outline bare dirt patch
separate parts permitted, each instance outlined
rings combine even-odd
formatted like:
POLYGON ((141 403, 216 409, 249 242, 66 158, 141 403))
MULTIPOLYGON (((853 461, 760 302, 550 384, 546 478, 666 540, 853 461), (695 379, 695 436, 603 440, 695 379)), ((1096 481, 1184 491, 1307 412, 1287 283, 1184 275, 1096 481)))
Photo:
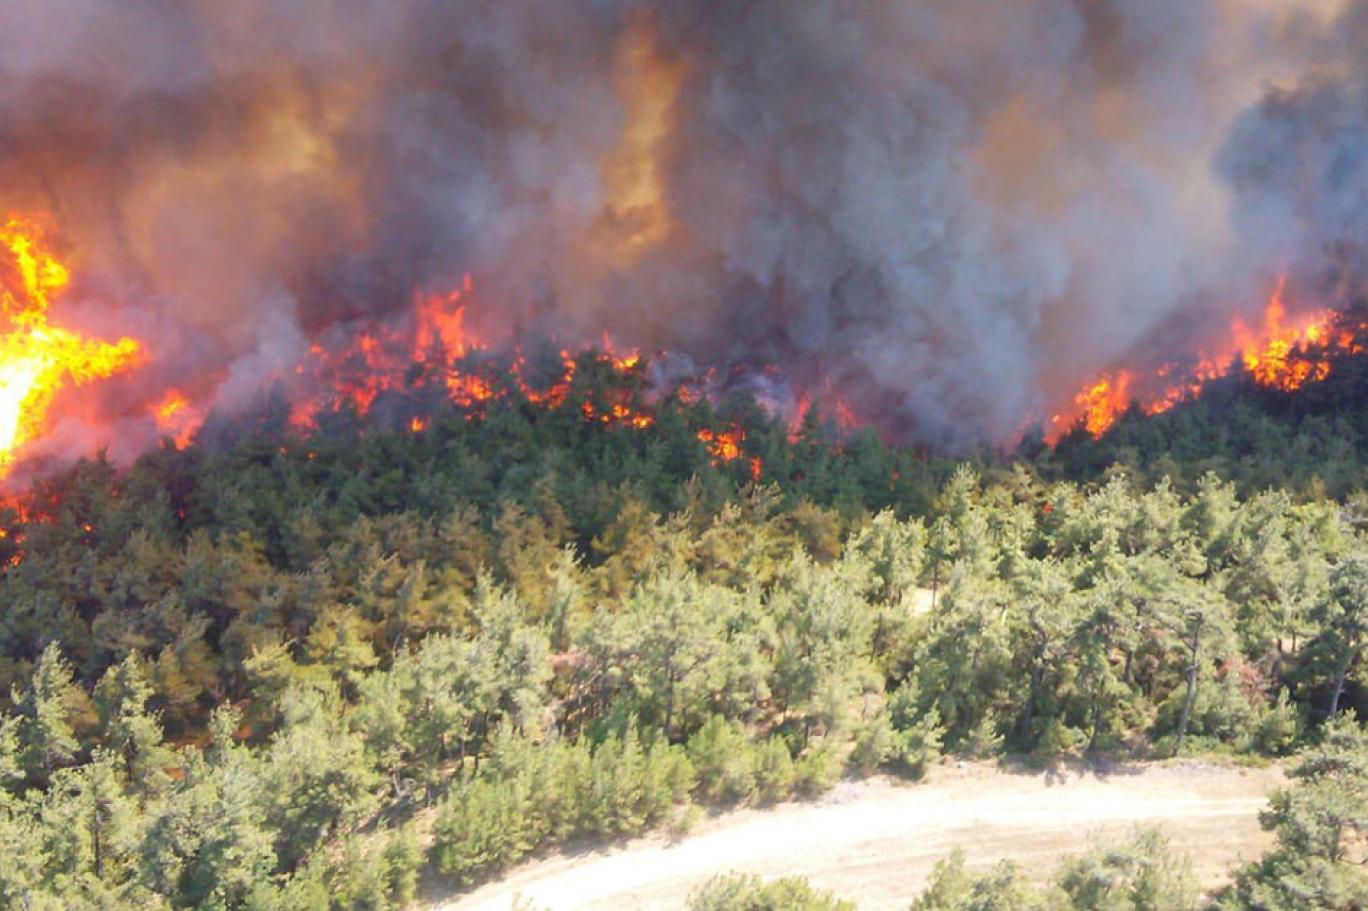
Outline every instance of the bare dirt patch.
POLYGON ((689 835, 673 843, 663 835, 648 836, 608 849, 556 855, 520 866, 499 881, 431 905, 433 911, 508 911, 518 896, 538 909, 680 909, 696 888, 713 874, 732 870, 766 876, 801 875, 871 911, 904 908, 927 880, 934 864, 956 847, 964 848, 972 866, 985 867, 1005 857, 1017 861, 1033 874, 1046 877, 1061 858, 1130 834, 1137 827, 1156 826, 1168 834, 1176 848, 1191 854, 1197 875, 1207 884, 1219 883, 1236 863, 1256 857, 1268 842, 1256 819, 1268 792, 1284 779, 1279 768, 1253 769, 1192 762, 1098 770, 1078 767, 1052 772, 1010 772, 986 765, 936 767, 925 782, 913 784, 882 778, 843 783, 819 800, 759 810, 737 810, 705 820, 689 835))

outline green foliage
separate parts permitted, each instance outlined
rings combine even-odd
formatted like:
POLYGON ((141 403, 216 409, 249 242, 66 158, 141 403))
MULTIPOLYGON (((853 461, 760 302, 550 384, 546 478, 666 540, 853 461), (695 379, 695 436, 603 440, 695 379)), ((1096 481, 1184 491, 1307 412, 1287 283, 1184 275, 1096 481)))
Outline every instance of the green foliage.
POLYGON ((1034 886, 1015 864, 1005 860, 983 873, 968 870, 964 853, 958 850, 937 864, 926 890, 911 904, 911 911, 1110 911, 1195 911, 1200 896, 1187 862, 1172 855, 1162 835, 1154 831, 1141 831, 1125 843, 1100 847, 1062 864, 1049 887, 1034 886))
POLYGON ((1303 727, 1303 719, 1296 706, 1292 703, 1286 690, 1279 690, 1275 701, 1264 708, 1254 733, 1254 747, 1261 753, 1272 756, 1282 756, 1290 752, 1298 739, 1303 727))
MULTIPOLYGON (((419 435, 339 412, 305 438, 271 412, 222 425, 213 444, 163 448, 123 472, 98 459, 41 482, 0 511, 0 681, 0 854, 0 903, 26 907, 385 908, 411 899, 422 856, 410 821, 435 804, 435 865, 463 882, 483 878, 546 846, 679 824, 701 804, 768 803, 823 791, 849 770, 921 775, 942 756, 1111 752, 1143 756, 1200 750, 1286 755, 1325 736, 1328 749, 1348 736, 1327 718, 1368 711, 1362 668, 1368 641, 1368 503, 1332 437, 1349 425, 1301 420, 1292 449, 1324 468, 1332 502, 1275 444, 1261 438, 1248 459, 1200 456, 1210 432, 1173 410, 1173 440, 1125 421, 1096 445, 1074 438, 1032 463, 935 461, 808 419, 796 437, 751 402, 658 402, 649 430, 586 422, 581 405, 639 399, 639 382, 586 357, 564 402, 536 406, 514 395, 475 414, 442 409, 419 435), (732 424, 745 431, 742 460, 715 463, 697 431, 732 424), (751 481, 750 457, 762 458, 761 483, 751 481)), ((1358 894, 1346 860, 1359 828, 1355 776, 1307 773, 1269 813, 1280 846, 1237 885, 1272 907, 1295 891, 1350 903, 1358 894)), ((1093 857, 1051 895, 1120 907, 1184 898, 1153 844, 1093 857)), ((1025 894, 1008 868, 983 877, 945 868, 942 906, 984 907, 1025 894)), ((1266 413, 1232 408, 1225 424, 1270 436, 1266 413)))
POLYGON ((793 779, 795 792, 800 795, 813 796, 829 789, 838 781, 842 771, 842 763, 836 751, 830 744, 825 743, 802 753, 793 764, 793 779))
POLYGON ((434 831, 436 839, 435 857, 439 869, 462 882, 472 882, 479 876, 498 870, 519 859, 532 847, 525 841, 524 830, 527 809, 522 805, 529 797, 519 782, 502 782, 477 779, 454 790, 450 799, 443 805, 434 831))
POLYGON ((1238 872, 1235 885, 1217 898, 1220 908, 1263 908, 1272 911, 1306 911, 1330 908, 1356 908, 1368 906, 1368 873, 1364 869, 1363 844, 1368 831, 1368 731, 1354 723, 1340 719, 1326 727, 1323 742, 1305 753, 1289 774, 1295 784, 1272 795, 1269 808, 1261 814, 1261 824, 1276 835, 1276 844, 1262 859, 1238 872))
POLYGON ((1064 865, 1057 875, 1058 887, 1066 898, 1065 907, 1085 911, 1157 911, 1161 909, 1194 909, 1198 907, 1199 890, 1187 861, 1176 858, 1169 852, 1165 838, 1158 831, 1142 831, 1129 841, 1119 845, 1096 849, 1064 865))
POLYGON ((715 876, 692 896, 689 903, 689 911, 854 911, 855 906, 851 902, 839 900, 830 894, 816 890, 804 880, 797 878, 783 878, 766 882, 757 877, 737 874, 715 876))
POLYGON ((714 715, 690 738, 687 749, 689 758, 702 783, 701 791, 706 799, 717 802, 733 802, 749 796, 756 788, 755 758, 744 728, 737 722, 728 720, 719 715, 714 715))
POLYGON ((389 834, 382 853, 386 891, 399 907, 407 906, 416 900, 419 872, 424 860, 423 852, 415 833, 407 828, 389 834))
POLYGON ((891 695, 887 709, 888 724, 891 731, 890 748, 884 760, 894 769, 915 778, 921 777, 929 765, 940 756, 944 732, 937 708, 925 709, 915 682, 907 681, 891 695))
POLYGON ((110 668, 95 688, 95 705, 99 719, 99 737, 102 747, 122 759, 126 776, 142 790, 151 791, 165 786, 165 769, 173 763, 173 753, 163 744, 163 734, 159 717, 147 709, 153 692, 137 654, 130 654, 123 662, 110 668))
POLYGON ((332 696, 312 690, 291 690, 285 695, 285 722, 263 753, 259 770, 266 804, 266 823, 276 835, 276 852, 289 870, 304 860, 331 835, 348 831, 375 807, 377 776, 367 759, 361 738, 349 731, 330 704, 332 696))
MULTIPOLYGON (((755 799, 761 803, 774 803, 790 797, 794 793, 798 775, 788 742, 782 736, 774 735, 750 748, 753 752, 755 799)), ((701 780, 707 780, 700 775, 701 780)))
POLYGON ((11 698, 18 714, 18 737, 22 766, 31 780, 46 781, 59 768, 73 761, 80 747, 73 722, 87 700, 75 682, 72 669, 62 655, 60 647, 55 641, 45 648, 39 658, 29 687, 21 693, 15 692, 11 698))
POLYGON ((632 834, 663 821, 671 809, 686 800, 694 785, 693 770, 682 750, 657 740, 643 745, 633 731, 622 737, 613 736, 592 749, 585 743, 552 742, 538 747, 528 740, 502 734, 484 769, 465 778, 440 806, 434 831, 437 867, 462 882, 472 882, 514 863, 541 845, 558 843, 577 836, 612 836, 632 834))
POLYGON ((948 858, 937 863, 926 889, 910 906, 910 911, 1019 911, 1045 910, 1048 906, 1047 899, 1031 888, 1017 866, 1009 862, 1001 862, 987 873, 975 874, 967 871, 964 852, 956 849, 948 858))

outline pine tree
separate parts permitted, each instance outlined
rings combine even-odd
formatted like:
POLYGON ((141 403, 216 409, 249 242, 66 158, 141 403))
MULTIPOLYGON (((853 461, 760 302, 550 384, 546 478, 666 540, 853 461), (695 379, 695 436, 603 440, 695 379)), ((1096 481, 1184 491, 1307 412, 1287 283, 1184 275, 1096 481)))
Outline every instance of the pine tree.
POLYGON ((99 736, 102 747, 122 762, 124 773, 137 791, 146 795, 159 790, 168 782, 165 771, 174 761, 174 753, 163 743, 163 732, 158 715, 147 708, 153 692, 140 660, 135 653, 130 653, 123 661, 109 669, 96 687, 94 700, 99 719, 99 736))
POLYGON ((44 782, 58 769, 73 762, 80 747, 73 725, 74 718, 86 701, 85 695, 75 683, 72 669, 63 656, 59 644, 53 641, 43 650, 35 667, 29 687, 23 693, 14 693, 11 698, 15 704, 20 718, 18 734, 23 768, 31 781, 44 782))
POLYGON ((1332 668, 1331 692, 1327 715, 1333 718, 1337 713, 1350 676, 1361 660, 1368 645, 1368 551, 1358 549, 1346 555, 1333 570, 1329 595, 1312 611, 1312 618, 1321 628, 1320 640, 1314 645, 1326 655, 1332 668))

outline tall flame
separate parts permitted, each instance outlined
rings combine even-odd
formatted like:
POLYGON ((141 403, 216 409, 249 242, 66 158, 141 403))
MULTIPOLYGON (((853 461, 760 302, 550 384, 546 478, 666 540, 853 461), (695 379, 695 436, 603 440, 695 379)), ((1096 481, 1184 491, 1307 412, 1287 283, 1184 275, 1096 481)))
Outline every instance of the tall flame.
POLYGON ((158 431, 163 437, 171 439, 179 449, 188 446, 203 420, 199 411, 192 406, 181 391, 172 387, 150 408, 158 431))
POLYGON ((1293 391, 1302 387, 1306 382, 1323 380, 1330 372, 1330 363, 1327 359, 1302 356, 1313 346, 1325 341, 1332 314, 1323 311, 1304 318, 1299 324, 1286 325, 1286 309, 1283 299, 1285 276, 1281 276, 1266 308, 1262 334, 1251 333, 1238 323, 1235 327, 1235 335, 1240 347, 1241 359, 1244 368, 1258 384, 1286 391, 1293 391))
POLYGON ((132 365, 140 352, 139 342, 126 337, 112 343, 89 339, 73 331, 49 324, 46 316, 52 299, 69 283, 69 270, 44 247, 37 222, 13 216, 0 229, 0 245, 10 258, 9 264, 18 280, 0 279, 0 475, 12 466, 17 449, 43 432, 52 398, 69 381, 77 385, 109 376, 132 365))
POLYGON ((1130 404, 1129 388, 1134 375, 1130 371, 1120 370, 1115 375, 1105 374, 1075 397, 1075 403, 1084 408, 1083 416, 1084 426, 1092 436, 1100 436, 1130 404))

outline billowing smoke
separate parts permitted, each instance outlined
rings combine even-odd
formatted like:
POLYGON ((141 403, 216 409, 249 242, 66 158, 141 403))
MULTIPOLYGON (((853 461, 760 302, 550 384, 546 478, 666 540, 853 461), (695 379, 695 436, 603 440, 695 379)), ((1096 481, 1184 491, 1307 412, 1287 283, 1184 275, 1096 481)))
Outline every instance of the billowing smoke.
POLYGON ((1302 21, 1294 34, 1301 61, 1297 78, 1270 89, 1258 104, 1239 115, 1218 157, 1219 173, 1235 190, 1234 213, 1244 252, 1269 259, 1282 259, 1290 270, 1312 282, 1320 292, 1342 300, 1362 294, 1368 259, 1368 2, 1354 0, 1323 30, 1302 21))
POLYGON ((835 386, 861 416, 902 437, 945 446, 1009 439, 1088 377, 1157 337, 1178 338, 1256 300, 1284 268, 1321 270, 1367 238, 1368 2, 1327 15, 1324 4, 1242 0, 949 0, 882 2, 823 0, 466 0, 9 0, 0 7, 0 207, 51 212, 81 277, 82 325, 145 338, 154 358, 141 374, 228 409, 245 402, 324 333, 406 312, 417 294, 454 286, 469 271, 480 293, 471 321, 484 330, 592 339, 606 329, 624 343, 681 352, 706 365, 779 368, 797 387, 835 386))

